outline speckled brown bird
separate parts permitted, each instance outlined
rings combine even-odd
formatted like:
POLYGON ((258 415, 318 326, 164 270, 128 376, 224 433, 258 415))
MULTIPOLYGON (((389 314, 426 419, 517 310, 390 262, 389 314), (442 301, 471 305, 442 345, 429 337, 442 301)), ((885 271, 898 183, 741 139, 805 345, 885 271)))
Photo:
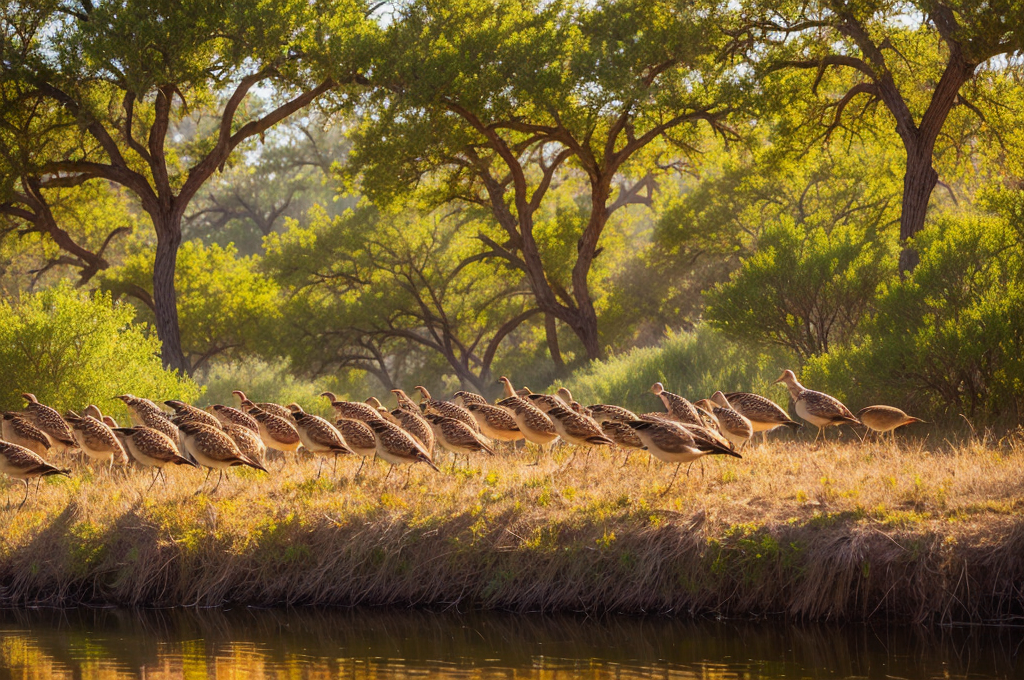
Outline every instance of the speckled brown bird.
POLYGON ((792 371, 787 369, 775 383, 785 383, 795 406, 795 410, 800 417, 816 426, 818 431, 815 441, 820 437, 824 438, 825 429, 829 426, 847 424, 857 425, 861 424, 848 408, 837 399, 824 393, 806 389, 801 385, 792 371))
POLYGON ((232 424, 247 428, 258 435, 259 431, 259 426, 257 421, 250 415, 238 409, 228 406, 220 404, 214 404, 207 409, 218 420, 223 427, 232 424))
POLYGON ((691 428, 681 427, 671 422, 657 422, 650 420, 638 420, 625 423, 635 431, 646 449, 655 457, 667 463, 676 463, 676 469, 668 486, 663 493, 667 492, 674 482, 682 463, 690 463, 708 455, 727 455, 742 459, 740 454, 725 446, 717 445, 701 438, 694 438, 691 428))
POLYGON ((21 396, 26 400, 27 404, 21 414, 46 435, 50 442, 50 446, 58 453, 65 453, 76 448, 77 444, 73 433, 68 425, 56 410, 39 402, 34 394, 24 392, 21 396))
POLYGON ((427 420, 416 410, 397 408, 387 414, 387 419, 401 427, 418 441, 428 453, 433 453, 436 437, 427 420))
POLYGON ((184 436, 183 440, 186 449, 200 465, 209 468, 207 480, 214 469, 220 472, 217 484, 211 492, 216 492, 223 478, 225 470, 231 467, 248 466, 266 473, 265 467, 257 461, 251 460, 240 451, 235 443, 223 430, 194 422, 184 422, 179 427, 184 436))
POLYGON ((28 497, 28 480, 50 475, 69 475, 70 470, 57 468, 44 460, 38 455, 27 448, 10 442, 0 441, 0 472, 20 481, 25 485, 25 495, 18 508, 23 507, 28 497))
POLYGON ((210 413, 200 408, 191 405, 179 400, 168 400, 163 403, 173 409, 175 417, 171 419, 177 424, 183 421, 193 422, 203 424, 216 429, 221 429, 222 427, 220 420, 210 413))
POLYGON ((114 465, 125 465, 130 461, 120 441, 109 427, 101 421, 89 416, 82 416, 69 412, 65 417, 71 428, 80 447, 90 460, 108 465, 108 471, 112 469, 114 465))
POLYGON ((569 389, 564 387, 559 387, 556 391, 558 397, 564 401, 568 405, 570 409, 579 414, 593 417, 593 414, 588 407, 584 406, 574 399, 569 389))
POLYGON ((569 408, 569 404, 560 398, 559 396, 541 393, 531 393, 524 398, 542 411, 547 413, 554 408, 569 408))
POLYGON ((423 409, 423 404, 418 405, 401 389, 396 388, 389 391, 395 395, 398 404, 398 408, 417 412, 421 412, 423 409))
POLYGON ((238 424, 232 423, 223 424, 223 430, 234 442, 241 453, 250 459, 259 463, 265 465, 267 448, 257 431, 255 432, 248 428, 238 424))
POLYGON ((247 402, 254 405, 263 411, 269 413, 278 417, 287 419, 289 415, 288 409, 279 404, 267 402, 253 402, 246 397, 245 393, 239 390, 236 390, 231 393, 239 400, 240 407, 245 411, 249 408, 244 404, 247 402))
POLYGON ((594 404, 586 407, 596 421, 611 421, 624 422, 630 420, 636 420, 640 419, 634 412, 619 406, 607 404, 594 404))
POLYGON ((479 433, 480 428, 472 414, 464 408, 451 402, 435 400, 431 398, 429 391, 424 387, 419 385, 414 388, 419 391, 421 395, 421 400, 420 407, 425 414, 431 413, 455 419, 464 423, 468 426, 475 432, 479 433))
POLYGON ((895 442, 895 430, 900 427, 915 423, 923 423, 924 421, 915 417, 909 416, 899 408, 883 405, 872 405, 860 410, 857 415, 862 424, 870 430, 880 434, 891 433, 895 442))
POLYGON ((711 398, 713 405, 712 412, 719 425, 719 431, 735 446, 739 447, 739 451, 753 436, 754 432, 751 422, 745 417, 731 407, 730 403, 721 391, 716 391, 711 398))
POLYGON ((5 412, 0 427, 0 436, 7 441, 27 448, 38 455, 45 457, 51 454, 52 450, 49 437, 25 417, 13 412, 5 412))
POLYGON ((199 467, 196 463, 180 455, 177 447, 177 443, 158 430, 152 428, 142 427, 120 428, 116 427, 112 430, 131 457, 142 466, 155 468, 154 476, 149 488, 151 488, 158 477, 165 477, 162 468, 167 465, 199 467))
POLYGON ((381 412, 376 408, 366 403, 360 402, 344 401, 340 401, 335 398, 333 393, 326 392, 320 395, 326 398, 330 401, 331 405, 334 410, 336 418, 341 419, 356 420, 364 423, 373 420, 382 418, 381 412))
POLYGON ((298 432, 290 420, 267 412, 247 399, 242 405, 247 411, 258 423, 260 437, 268 449, 280 451, 296 451, 302 443, 298 432))
POLYGON ((636 432, 629 425, 624 422, 613 420, 606 420, 601 422, 601 426, 602 432, 614 442, 617 447, 625 449, 638 449, 643 448, 643 444, 636 432))
POLYGON ((783 408, 768 398, 756 394, 741 392, 731 392, 724 395, 733 409, 740 413, 750 421, 755 434, 761 432, 764 444, 767 440, 767 433, 779 427, 787 427, 795 431, 802 426, 791 419, 783 408))
POLYGON ((180 435, 176 427, 170 420, 169 416, 152 401, 129 394, 115 397, 125 403, 130 419, 135 426, 146 427, 157 430, 177 442, 180 435))
POLYGON ((670 418, 678 422, 699 425, 703 424, 697 411, 690 401, 679 395, 666 391, 661 382, 657 382, 651 387, 651 392, 660 398, 670 418))
POLYGON ((586 446, 591 445, 602 445, 613 446, 615 442, 605 435, 600 426, 590 418, 577 413, 565 406, 552 408, 546 414, 551 420, 556 431, 563 440, 569 443, 586 446))
POLYGON ((488 401, 483 396, 473 392, 462 390, 454 392, 453 397, 453 401, 457 404, 468 410, 468 406, 471 404, 482 404, 487 405, 488 401))
POLYGON ((482 452, 493 455, 494 451, 488 443, 478 434, 461 421, 436 414, 427 414, 427 419, 438 443, 446 449, 456 454, 470 455, 482 452))
POLYGON ((289 405, 296 428, 303 445, 309 452, 333 455, 335 472, 336 473, 337 455, 355 455, 354 451, 350 448, 342 435, 335 426, 328 421, 318 416, 304 412, 297 404, 289 405))
POLYGON ((374 432, 376 443, 375 449, 377 456, 394 466, 421 462, 438 471, 431 456, 418 441, 397 425, 382 418, 367 422, 367 424, 374 432))
POLYGON ((465 407, 475 418, 482 434, 496 441, 516 441, 524 439, 524 434, 517 424, 515 418, 504 408, 484 403, 471 403, 465 407))
POLYGON ((347 443, 354 452, 362 456, 370 456, 375 453, 376 443, 375 437, 372 429, 362 421, 339 418, 335 423, 335 425, 344 438, 347 443))
POLYGON ((526 399, 517 395, 507 377, 503 376, 498 380, 504 387, 506 397, 497 403, 497 406, 504 408, 510 412, 527 441, 543 446, 548 445, 559 437, 550 418, 542 411, 526 399))

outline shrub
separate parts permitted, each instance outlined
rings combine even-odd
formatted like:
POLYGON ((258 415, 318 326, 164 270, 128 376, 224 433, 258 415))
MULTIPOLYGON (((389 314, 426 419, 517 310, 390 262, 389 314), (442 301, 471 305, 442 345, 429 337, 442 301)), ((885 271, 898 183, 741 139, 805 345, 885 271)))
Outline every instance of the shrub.
POLYGON ((156 399, 194 399, 200 392, 195 382, 163 369, 159 357, 159 341, 141 325, 132 323, 135 313, 131 306, 114 303, 109 295, 99 293, 92 295, 64 283, 53 288, 25 296, 16 304, 0 302, 0 366, 4 367, 0 381, 0 406, 4 410, 21 409, 23 402, 21 392, 33 392, 42 401, 60 410, 71 409, 78 410, 93 402, 106 412, 124 417, 123 404, 112 397, 128 392, 156 399))
POLYGON ((706 316, 711 325, 734 339, 752 343, 777 345, 793 352, 803 359, 826 352, 851 340, 859 322, 871 306, 880 285, 896 273, 896 243, 892 234, 869 234, 862 228, 846 223, 830 230, 820 227, 808 228, 784 217, 765 229, 755 254, 745 260, 731 278, 708 293, 706 316))
POLYGON ((284 405, 293 402, 300 404, 306 411, 316 413, 332 413, 325 400, 317 396, 326 389, 338 390, 335 380, 312 381, 296 377, 287 361, 270 362, 254 358, 248 358, 237 362, 213 364, 206 377, 203 404, 219 403, 236 406, 232 392, 241 388, 252 401, 267 401, 284 405))
POLYGON ((660 400, 648 391, 654 382, 662 382, 668 390, 696 399, 709 396, 717 390, 730 391, 754 391, 786 404, 785 390, 772 384, 784 369, 795 366, 795 360, 781 349, 764 350, 728 340, 722 333, 702 324, 692 331, 670 333, 659 346, 635 349, 604 361, 596 361, 572 375, 565 383, 581 403, 614 403, 642 412, 662 409, 660 400))
POLYGON ((990 419, 1001 417, 1020 420, 1024 407, 1024 231, 1007 210, 1001 215, 942 215, 915 240, 922 259, 910 278, 889 284, 877 300, 877 312, 865 325, 865 339, 854 348, 837 350, 808 363, 808 381, 863 401, 887 399, 899 405, 912 406, 923 414, 953 411, 990 419))

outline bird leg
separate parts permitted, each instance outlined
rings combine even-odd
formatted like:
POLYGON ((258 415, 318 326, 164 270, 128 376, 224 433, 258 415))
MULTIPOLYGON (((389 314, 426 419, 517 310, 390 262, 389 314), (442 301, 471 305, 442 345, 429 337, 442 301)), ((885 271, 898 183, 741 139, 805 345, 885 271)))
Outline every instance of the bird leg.
POLYGON ((208 473, 204 481, 199 488, 195 493, 197 495, 201 492, 206 485, 212 472, 213 468, 209 468, 208 473))
POLYGON ((335 480, 337 479, 337 469, 338 455, 336 452, 334 455, 334 460, 333 464, 332 475, 335 480))
POLYGON ((632 449, 626 449, 626 454, 624 458, 624 460, 621 466, 621 467, 625 468, 631 455, 632 449))
POLYGON ((24 484, 25 490, 25 494, 22 501, 19 505, 17 509, 19 513, 27 501, 28 496, 29 492, 29 484, 27 480, 21 480, 24 484))
POLYGON ((321 456, 320 463, 320 464, 318 468, 318 473, 316 477, 316 480, 320 480, 319 479, 321 475, 324 459, 321 456))
MULTIPOLYGON (((211 494, 215 494, 221 483, 224 477, 224 471, 222 468, 219 472, 219 477, 217 483, 211 492, 211 494)), ((212 473, 212 468, 211 471, 212 473)))
POLYGON ((157 467, 151 483, 147 489, 147 494, 152 488, 158 479, 160 475, 161 471, 159 467, 157 467))
POLYGON ((661 494, 663 496, 667 494, 672 487, 681 466, 681 462, 678 463, 668 486, 661 494))
POLYGON ((366 460, 366 456, 363 456, 362 459, 361 463, 355 474, 354 473, 353 479, 355 479, 359 474, 363 468, 365 464, 366 460))

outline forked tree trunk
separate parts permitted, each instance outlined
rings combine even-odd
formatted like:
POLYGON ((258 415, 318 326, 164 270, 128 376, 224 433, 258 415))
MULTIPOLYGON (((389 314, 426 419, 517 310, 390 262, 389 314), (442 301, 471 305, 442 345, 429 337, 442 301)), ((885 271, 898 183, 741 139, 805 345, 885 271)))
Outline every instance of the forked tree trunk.
POLYGON ((175 278, 176 260, 181 241, 180 218, 176 224, 166 224, 175 220, 168 217, 165 223, 157 228, 158 235, 153 272, 153 302, 157 332, 161 342, 161 357, 165 368, 176 370, 182 375, 190 375, 189 367, 182 350, 176 298, 175 278))

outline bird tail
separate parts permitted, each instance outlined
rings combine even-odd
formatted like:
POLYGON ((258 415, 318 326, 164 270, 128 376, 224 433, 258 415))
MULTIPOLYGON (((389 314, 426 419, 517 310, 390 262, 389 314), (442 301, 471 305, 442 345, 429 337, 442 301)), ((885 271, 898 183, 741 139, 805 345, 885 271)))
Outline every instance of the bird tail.
POLYGON ((837 419, 852 425, 862 425, 861 421, 855 417, 851 416, 843 416, 837 419))
POLYGON ((186 465, 191 466, 195 468, 199 468, 200 466, 198 463, 182 456, 178 456, 171 461, 173 464, 181 466, 182 465, 186 465))
POLYGON ((601 435, 594 435, 596 436, 589 437, 586 441, 591 444, 598 445, 614 446, 615 442, 607 436, 601 435))
POLYGON ((796 421, 791 420, 783 423, 783 425, 793 430, 794 432, 802 428, 802 424, 796 421))
POLYGON ((425 456, 420 456, 420 460, 425 463, 435 471, 440 472, 440 470, 433 462, 429 457, 425 456))
POLYGON ((742 459, 742 456, 737 452, 731 449, 723 447, 718 447, 706 452, 706 455, 727 455, 738 458, 742 459))
POLYGON ((243 465, 256 469, 265 473, 269 473, 268 472, 265 467, 259 462, 245 455, 242 459, 243 465))
POLYGON ((70 476, 71 469, 63 469, 48 465, 40 466, 40 476, 53 476, 57 475, 70 476))

